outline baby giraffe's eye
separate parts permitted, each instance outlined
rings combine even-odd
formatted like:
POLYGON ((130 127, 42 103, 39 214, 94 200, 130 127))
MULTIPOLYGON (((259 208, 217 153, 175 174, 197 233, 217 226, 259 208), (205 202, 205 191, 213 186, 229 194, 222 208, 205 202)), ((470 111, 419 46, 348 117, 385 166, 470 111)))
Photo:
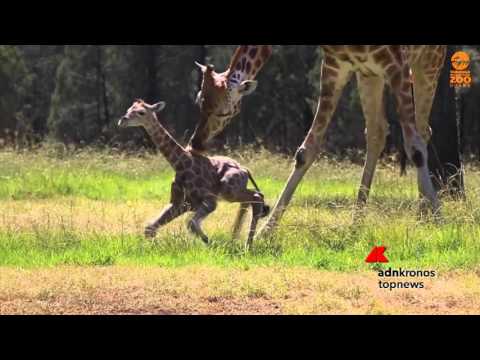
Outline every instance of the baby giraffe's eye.
POLYGON ((145 111, 141 110, 142 111, 138 111, 138 114, 141 116, 143 116, 147 113, 145 111))

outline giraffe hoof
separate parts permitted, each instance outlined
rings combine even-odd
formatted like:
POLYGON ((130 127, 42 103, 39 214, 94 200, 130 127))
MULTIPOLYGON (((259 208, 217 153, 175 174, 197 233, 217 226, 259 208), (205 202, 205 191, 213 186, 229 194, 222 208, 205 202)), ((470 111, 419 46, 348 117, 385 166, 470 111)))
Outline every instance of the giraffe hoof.
POLYGON ((207 245, 209 244, 209 240, 207 236, 202 232, 198 224, 193 220, 192 220, 190 221, 189 221, 187 226, 189 231, 193 233, 195 235, 201 238, 202 241, 207 245))
POLYGON ((156 234, 156 233, 155 229, 148 227, 147 227, 144 232, 144 235, 147 239, 151 239, 155 238, 156 234))
POLYGON ((367 203, 367 198, 362 195, 358 197, 356 202, 355 205, 356 209, 362 210, 366 207, 367 203))

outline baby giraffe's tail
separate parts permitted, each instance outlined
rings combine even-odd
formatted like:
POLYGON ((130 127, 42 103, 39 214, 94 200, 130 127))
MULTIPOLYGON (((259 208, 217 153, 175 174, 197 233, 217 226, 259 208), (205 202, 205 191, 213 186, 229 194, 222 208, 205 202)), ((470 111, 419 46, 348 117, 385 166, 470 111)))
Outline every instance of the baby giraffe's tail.
POLYGON ((261 191, 255 181, 249 170, 245 168, 246 172, 247 170, 248 176, 250 180, 254 186, 257 192, 261 193, 261 191))

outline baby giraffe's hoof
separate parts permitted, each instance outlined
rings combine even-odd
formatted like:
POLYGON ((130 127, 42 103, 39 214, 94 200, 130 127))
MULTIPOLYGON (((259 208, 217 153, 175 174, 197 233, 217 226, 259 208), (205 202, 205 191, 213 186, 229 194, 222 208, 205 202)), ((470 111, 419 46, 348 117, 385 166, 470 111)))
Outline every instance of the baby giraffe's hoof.
POLYGON ((144 232, 144 236, 148 239, 154 239, 156 236, 156 230, 150 227, 146 227, 144 232))
POLYGON ((201 238, 202 241, 207 245, 209 244, 209 240, 207 236, 204 234, 199 226, 195 221, 191 220, 188 224, 188 228, 192 233, 201 238))

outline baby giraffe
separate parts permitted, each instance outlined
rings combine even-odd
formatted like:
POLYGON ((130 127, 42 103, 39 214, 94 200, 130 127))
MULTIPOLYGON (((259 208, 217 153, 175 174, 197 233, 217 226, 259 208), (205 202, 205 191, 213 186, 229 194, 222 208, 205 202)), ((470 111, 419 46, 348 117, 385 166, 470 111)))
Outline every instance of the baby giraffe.
POLYGON ((204 219, 216 210, 218 200, 222 199, 232 203, 237 202, 241 204, 234 226, 234 237, 237 238, 249 206, 252 207, 253 214, 248 239, 246 243, 246 251, 251 247, 258 220, 268 215, 270 208, 265 204, 263 195, 256 184, 249 171, 230 158, 224 157, 208 157, 190 152, 177 143, 174 139, 158 120, 157 114, 165 108, 165 102, 160 102, 150 106, 142 100, 136 100, 117 125, 122 128, 131 127, 143 127, 147 132, 155 144, 175 171, 176 175, 171 187, 171 198, 170 203, 162 212, 159 217, 150 223, 145 230, 145 237, 154 238, 158 229, 190 210, 195 214, 188 224, 188 229, 198 236, 208 245, 208 238, 201 228, 201 224, 204 219), (257 191, 248 190, 247 187, 249 178, 257 191))

